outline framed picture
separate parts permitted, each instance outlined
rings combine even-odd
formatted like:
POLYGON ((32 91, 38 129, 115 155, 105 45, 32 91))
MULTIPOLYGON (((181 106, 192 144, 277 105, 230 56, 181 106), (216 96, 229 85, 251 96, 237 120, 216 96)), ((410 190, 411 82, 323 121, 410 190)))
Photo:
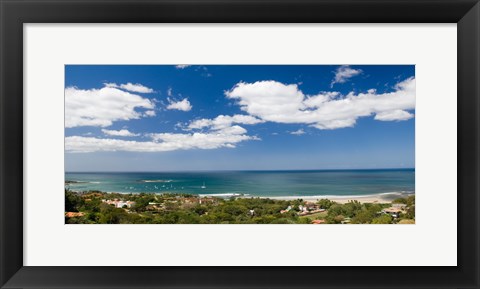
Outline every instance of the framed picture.
POLYGON ((479 1, 275 1, 58 1, 29 1, 1 1, 1 44, 0 152, 1 236, 0 284, 2 288, 211 287, 298 288, 382 287, 391 288, 479 288, 479 167, 479 1))

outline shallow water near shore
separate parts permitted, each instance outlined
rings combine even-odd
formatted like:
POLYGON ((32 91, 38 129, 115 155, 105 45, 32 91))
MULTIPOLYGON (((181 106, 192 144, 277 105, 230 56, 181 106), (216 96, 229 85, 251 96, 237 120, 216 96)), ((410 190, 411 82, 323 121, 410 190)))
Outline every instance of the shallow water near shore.
POLYGON ((343 196, 368 195, 397 192, 410 193, 415 192, 415 169, 384 169, 382 170, 321 170, 299 171, 230 171, 188 172, 147 172, 143 173, 135 172, 115 173, 97 172, 65 173, 66 187, 74 191, 80 191, 97 190, 107 192, 130 193, 184 193, 200 195, 226 196, 239 195, 258 197, 313 196, 343 196))

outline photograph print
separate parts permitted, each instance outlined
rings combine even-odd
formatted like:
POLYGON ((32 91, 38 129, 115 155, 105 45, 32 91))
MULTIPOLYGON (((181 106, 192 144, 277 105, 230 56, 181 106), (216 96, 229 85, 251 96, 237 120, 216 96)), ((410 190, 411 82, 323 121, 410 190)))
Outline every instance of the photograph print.
POLYGON ((416 82, 414 65, 203 65, 179 64, 175 65, 65 65, 64 99, 65 103, 65 224, 304 224, 308 225, 389 224, 415 224, 415 122, 416 82))

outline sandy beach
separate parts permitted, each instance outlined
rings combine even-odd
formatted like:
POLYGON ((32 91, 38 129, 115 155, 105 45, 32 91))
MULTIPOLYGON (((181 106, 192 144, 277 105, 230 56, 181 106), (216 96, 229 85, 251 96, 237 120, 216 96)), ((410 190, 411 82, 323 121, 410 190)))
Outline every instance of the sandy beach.
POLYGON ((387 193, 371 195, 365 195, 353 196, 355 195, 347 196, 335 196, 331 195, 327 196, 296 196, 274 197, 267 197, 271 199, 282 200, 287 200, 302 199, 308 201, 315 202, 321 199, 328 199, 342 204, 354 200, 358 201, 362 203, 388 203, 398 198, 404 198, 411 195, 414 195, 414 193, 405 193, 400 192, 396 193, 387 193))

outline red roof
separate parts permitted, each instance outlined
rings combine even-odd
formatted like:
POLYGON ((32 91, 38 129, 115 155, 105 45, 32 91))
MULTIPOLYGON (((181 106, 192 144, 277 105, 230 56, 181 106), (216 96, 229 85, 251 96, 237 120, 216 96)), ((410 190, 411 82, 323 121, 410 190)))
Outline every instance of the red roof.
POLYGON ((325 224, 325 220, 314 220, 310 223, 315 224, 325 224))

